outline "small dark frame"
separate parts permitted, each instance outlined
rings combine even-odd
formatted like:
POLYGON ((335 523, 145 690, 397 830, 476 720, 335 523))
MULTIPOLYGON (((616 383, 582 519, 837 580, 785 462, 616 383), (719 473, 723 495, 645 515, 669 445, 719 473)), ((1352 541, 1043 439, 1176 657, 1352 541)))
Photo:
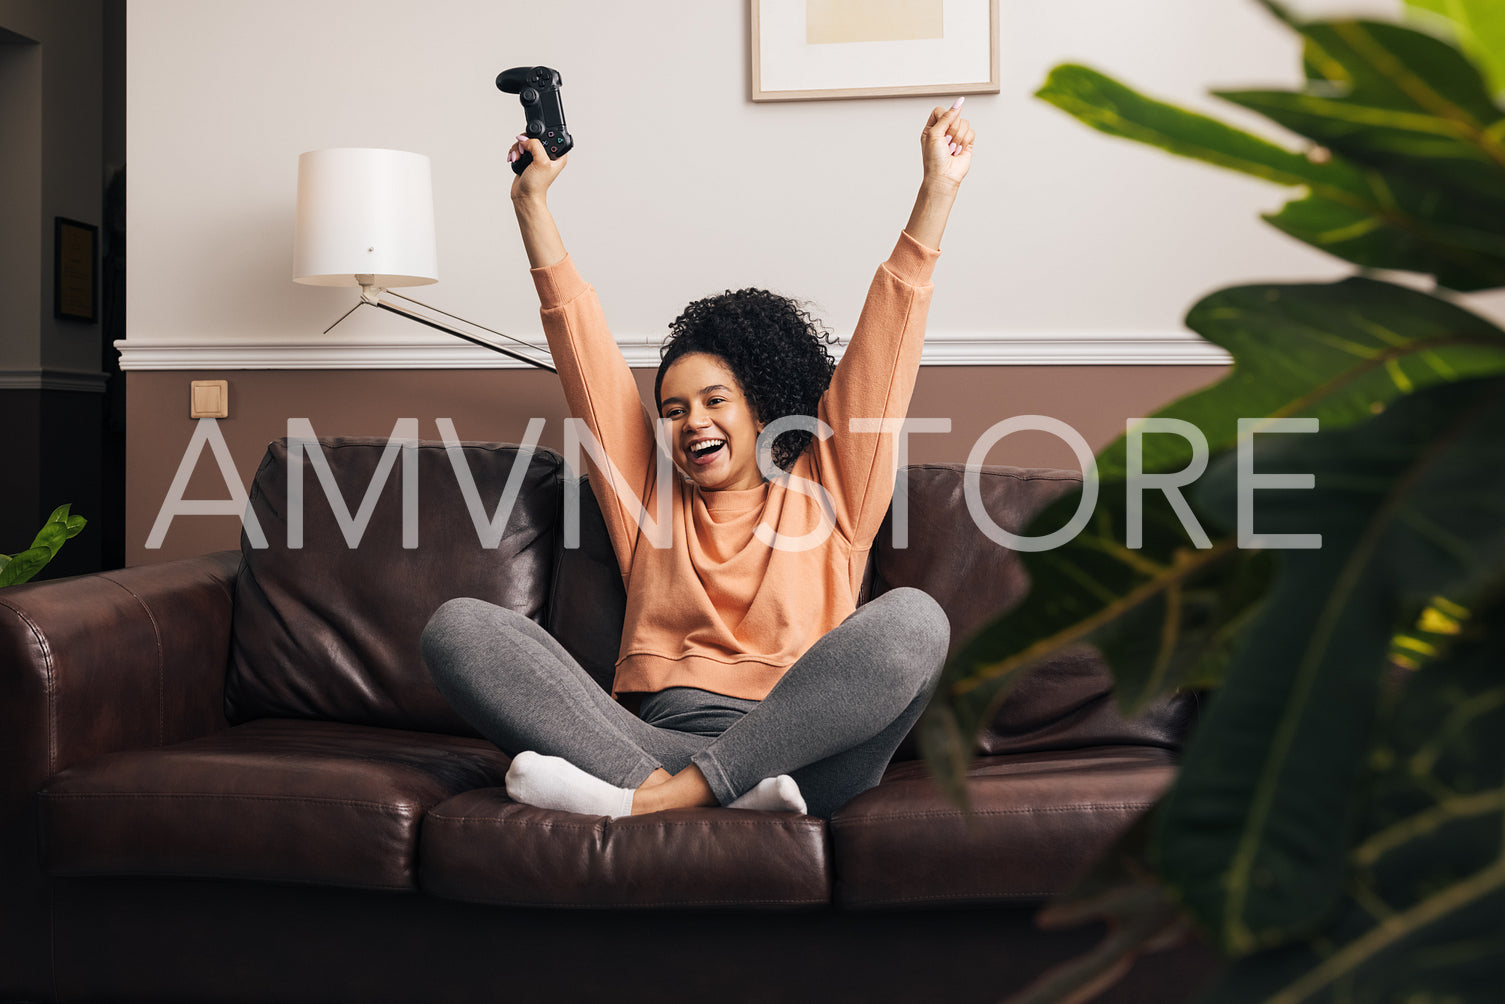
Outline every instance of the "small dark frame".
POLYGON ((54 318, 92 323, 98 320, 97 266, 98 256, 98 226, 55 216, 54 237, 54 318))

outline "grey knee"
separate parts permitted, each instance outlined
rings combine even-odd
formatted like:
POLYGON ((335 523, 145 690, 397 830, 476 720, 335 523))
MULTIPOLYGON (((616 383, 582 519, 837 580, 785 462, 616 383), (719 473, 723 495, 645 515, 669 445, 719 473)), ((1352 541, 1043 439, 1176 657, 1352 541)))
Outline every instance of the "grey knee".
POLYGON ((898 634, 905 649, 906 663, 925 675, 921 685, 929 687, 938 677, 947 657, 951 638, 951 630, 948 616, 938 602, 926 592, 912 587, 899 587, 886 593, 881 598, 890 606, 884 612, 885 618, 892 618, 902 627, 898 634))
POLYGON ((438 607, 425 626, 420 636, 420 650, 424 661, 434 679, 440 686, 463 665, 462 652, 472 649, 479 634, 496 630, 491 622, 494 612, 501 609, 485 601, 469 597, 460 597, 446 601, 438 607))

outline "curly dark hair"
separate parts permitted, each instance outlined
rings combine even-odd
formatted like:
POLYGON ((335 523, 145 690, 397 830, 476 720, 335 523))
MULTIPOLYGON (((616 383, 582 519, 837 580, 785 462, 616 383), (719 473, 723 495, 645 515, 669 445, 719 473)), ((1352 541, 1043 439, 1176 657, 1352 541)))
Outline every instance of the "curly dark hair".
MULTIPOLYGON (((836 363, 827 346, 837 341, 801 302, 762 289, 748 288, 714 295, 690 303, 673 323, 661 350, 661 361, 655 382, 655 404, 660 406, 662 382, 670 365, 684 355, 703 353, 720 357, 733 373, 760 421, 766 424, 789 415, 815 415, 819 399, 829 385, 836 363)), ((806 430, 781 433, 772 447, 772 461, 786 472, 808 447, 814 435, 806 430)))

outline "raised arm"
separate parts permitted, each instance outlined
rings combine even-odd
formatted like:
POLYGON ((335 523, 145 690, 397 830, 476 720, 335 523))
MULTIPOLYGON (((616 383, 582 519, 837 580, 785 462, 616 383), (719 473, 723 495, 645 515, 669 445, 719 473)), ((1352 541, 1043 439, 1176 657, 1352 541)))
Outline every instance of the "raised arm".
POLYGON ((652 422, 642 403, 633 376, 610 331, 594 292, 579 274, 569 257, 546 201, 547 190, 565 167, 567 156, 551 161, 539 140, 520 137, 509 153, 509 164, 522 149, 533 154, 533 161, 512 183, 511 196, 539 299, 544 329, 572 417, 582 419, 611 462, 605 470, 592 455, 587 443, 585 461, 624 577, 630 568, 638 540, 638 504, 651 506, 650 493, 657 464, 652 422))
POLYGON ((814 447, 820 481, 833 495, 838 525, 858 547, 867 546, 882 520, 894 490, 894 440, 891 434, 878 435, 875 429, 905 418, 918 372, 932 287, 930 278, 943 232, 961 182, 970 166, 975 135, 968 122, 960 117, 960 99, 950 109, 934 108, 921 134, 923 176, 911 216, 892 254, 876 273, 855 330, 820 405, 819 415, 836 433, 814 447))
POLYGON ((975 134, 968 122, 959 116, 963 98, 959 98, 949 109, 936 108, 932 112, 921 135, 923 179, 910 217, 905 229, 916 241, 930 248, 939 249, 942 235, 960 184, 970 168, 975 134))
POLYGON ((567 155, 556 161, 549 158, 539 140, 520 136, 508 154, 508 163, 515 161, 522 150, 531 153, 534 158, 527 170, 515 177, 511 187, 511 197, 530 267, 541 268, 556 264, 566 256, 566 249, 546 201, 547 190, 566 165, 567 155))

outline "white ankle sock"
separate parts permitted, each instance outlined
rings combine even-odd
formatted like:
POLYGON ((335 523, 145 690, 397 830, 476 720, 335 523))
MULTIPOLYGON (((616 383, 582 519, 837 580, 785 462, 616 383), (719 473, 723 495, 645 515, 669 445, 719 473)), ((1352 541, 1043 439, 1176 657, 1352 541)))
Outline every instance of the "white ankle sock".
POLYGON ((526 751, 515 756, 506 775, 505 787, 509 796, 516 801, 535 806, 585 814, 616 817, 631 815, 634 790, 617 787, 582 770, 562 758, 526 751))
POLYGON ((806 803, 795 781, 788 774, 764 779, 751 789, 730 803, 728 808, 770 811, 789 811, 805 813, 807 809, 806 803))

